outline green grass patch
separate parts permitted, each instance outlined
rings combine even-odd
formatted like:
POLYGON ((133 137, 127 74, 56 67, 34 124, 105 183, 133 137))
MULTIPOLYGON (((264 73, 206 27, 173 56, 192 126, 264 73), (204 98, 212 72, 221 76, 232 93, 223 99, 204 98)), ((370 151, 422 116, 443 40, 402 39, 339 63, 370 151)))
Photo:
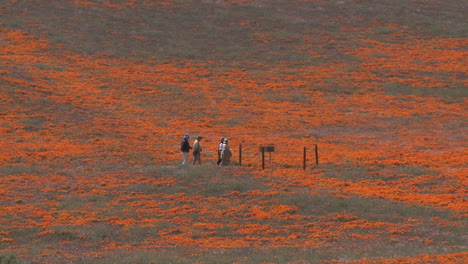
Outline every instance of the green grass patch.
POLYGON ((24 264, 27 263, 17 258, 16 254, 12 252, 8 252, 6 253, 0 253, 0 264, 24 264))
POLYGON ((370 221, 397 222, 405 222, 408 218, 421 219, 429 219, 433 217, 438 217, 444 219, 450 219, 452 216, 450 211, 434 208, 394 202, 383 199, 367 198, 356 196, 351 196, 348 198, 338 198, 324 191, 318 193, 300 192, 284 194, 278 197, 279 202, 284 204, 296 206, 299 210, 298 214, 312 216, 347 212, 361 219, 366 219, 370 221))
POLYGON ((253 190, 264 190, 268 188, 252 178, 248 173, 243 176, 233 177, 229 176, 230 174, 223 171, 224 168, 209 166, 190 166, 186 167, 182 166, 172 167, 162 167, 159 171, 160 175, 173 178, 177 180, 179 184, 172 186, 160 190, 165 193, 176 193, 181 192, 193 195, 201 195, 207 197, 213 196, 216 197, 222 196, 223 194, 230 193, 234 191, 244 193, 253 190), (190 186, 190 188, 186 188, 186 186, 190 186))

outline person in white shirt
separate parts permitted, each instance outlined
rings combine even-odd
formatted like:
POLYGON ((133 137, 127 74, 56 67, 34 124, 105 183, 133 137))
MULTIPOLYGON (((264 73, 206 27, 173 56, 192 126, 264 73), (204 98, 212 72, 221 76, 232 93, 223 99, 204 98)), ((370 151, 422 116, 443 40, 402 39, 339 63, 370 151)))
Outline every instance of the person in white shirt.
POLYGON ((217 152, 218 154, 218 158, 217 165, 219 166, 222 160, 221 158, 222 148, 224 143, 224 139, 226 138, 222 137, 220 142, 218 146, 217 152))
POLYGON ((221 157, 221 161, 220 166, 225 166, 229 165, 232 154, 232 151, 229 145, 228 146, 229 141, 228 139, 224 139, 224 143, 222 146, 221 157))

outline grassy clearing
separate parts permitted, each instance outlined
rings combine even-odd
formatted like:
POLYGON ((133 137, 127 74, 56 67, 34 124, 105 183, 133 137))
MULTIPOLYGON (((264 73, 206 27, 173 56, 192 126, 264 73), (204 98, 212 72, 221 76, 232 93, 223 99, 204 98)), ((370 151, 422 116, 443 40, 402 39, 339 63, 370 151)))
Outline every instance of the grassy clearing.
POLYGON ((468 96, 468 92, 466 91, 466 87, 461 86, 456 83, 449 83, 444 87, 429 88, 423 87, 414 87, 402 84, 403 83, 384 83, 383 86, 384 90, 387 94, 396 96, 401 95, 415 95, 424 97, 429 96, 443 96, 448 103, 460 102, 468 96))
POLYGON ((22 264, 26 263, 20 260, 19 260, 13 252, 8 252, 10 253, 1 253, 0 256, 0 263, 3 264, 22 264))
POLYGON ((345 198, 339 198, 325 191, 317 193, 303 192, 297 192, 280 195, 278 199, 284 204, 297 206, 300 214, 304 215, 315 216, 322 214, 330 214, 346 212, 356 216, 360 219, 366 219, 370 221, 388 221, 403 222, 410 218, 419 219, 429 219, 433 217, 437 217, 447 220, 452 217, 450 211, 427 207, 410 205, 390 201, 382 199, 365 198, 357 196, 352 196, 345 198))
POLYGON ((440 173, 425 166, 418 165, 412 166, 413 165, 388 166, 382 165, 372 166, 349 164, 339 165, 330 164, 326 166, 327 170, 325 174, 326 177, 330 177, 348 180, 364 180, 368 179, 375 180, 383 180, 389 182, 401 179, 402 176, 409 181, 420 176, 427 175, 438 176, 440 173))
POLYGON ((253 190, 266 190, 265 186, 252 179, 250 175, 246 172, 242 173, 246 175, 238 177, 230 177, 221 169, 215 166, 188 166, 190 167, 172 168, 164 168, 159 169, 159 174, 176 179, 178 183, 174 188, 177 186, 184 188, 178 190, 165 188, 164 192, 168 190, 172 193, 181 192, 191 195, 200 195, 206 197, 219 197, 225 194, 235 192, 246 193, 253 190), (188 190, 185 186, 191 186, 188 190))
MULTIPOLYGON (((332 252, 321 252, 314 250, 309 251, 293 248, 283 248, 273 249, 266 251, 259 251, 246 248, 240 248, 220 250, 205 252, 192 253, 189 249, 179 248, 168 250, 163 253, 149 252, 145 252, 133 254, 113 254, 106 257, 106 260, 98 263, 106 264, 113 263, 121 263, 122 260, 127 263, 161 263, 184 264, 195 263, 199 262, 208 264, 223 263, 302 263, 305 261, 308 263, 319 263, 335 254, 332 252)), ((75 262, 85 264, 93 262, 84 258, 75 262)))

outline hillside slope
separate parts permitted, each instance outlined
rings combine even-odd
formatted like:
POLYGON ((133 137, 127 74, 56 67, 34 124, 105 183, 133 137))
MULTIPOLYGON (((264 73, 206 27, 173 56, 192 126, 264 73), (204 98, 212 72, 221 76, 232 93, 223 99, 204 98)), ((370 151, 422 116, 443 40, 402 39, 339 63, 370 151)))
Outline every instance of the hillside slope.
POLYGON ((391 263, 423 262, 429 258, 461 264, 466 258, 467 172, 467 38, 466 1, 380 1, 306 1, 232 1, 186 0, 150 1, 99 0, 75 1, 4 0, 0 6, 0 196, 0 255, 11 251, 25 261, 61 263, 65 260, 90 263, 100 258, 118 262, 120 254, 135 262, 163 258, 165 252, 178 263, 225 261, 247 263, 298 261, 379 261, 391 263), (185 133, 204 136, 204 167, 180 168, 179 142, 185 133), (219 169, 215 167, 217 141, 223 136, 230 138, 234 154, 232 167, 219 169), (267 161, 267 170, 262 171, 258 146, 275 143, 275 151, 267 161), (303 147, 308 149, 308 169, 302 170, 303 147), (314 144, 318 145, 321 163, 315 167, 314 144), (237 165, 242 143, 242 168, 237 165))

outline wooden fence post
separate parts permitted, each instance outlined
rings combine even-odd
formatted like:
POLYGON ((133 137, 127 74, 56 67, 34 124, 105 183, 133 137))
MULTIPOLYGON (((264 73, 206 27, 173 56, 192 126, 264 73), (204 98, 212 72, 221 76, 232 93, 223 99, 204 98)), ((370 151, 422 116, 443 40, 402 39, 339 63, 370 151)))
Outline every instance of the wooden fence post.
POLYGON ((315 144, 315 149, 316 163, 317 167, 319 165, 319 161, 318 150, 318 146, 319 145, 315 144))
POLYGON ((306 170, 306 147, 304 147, 303 152, 303 169, 306 170))
POLYGON ((242 145, 240 142, 239 147, 239 166, 242 166, 242 145))

